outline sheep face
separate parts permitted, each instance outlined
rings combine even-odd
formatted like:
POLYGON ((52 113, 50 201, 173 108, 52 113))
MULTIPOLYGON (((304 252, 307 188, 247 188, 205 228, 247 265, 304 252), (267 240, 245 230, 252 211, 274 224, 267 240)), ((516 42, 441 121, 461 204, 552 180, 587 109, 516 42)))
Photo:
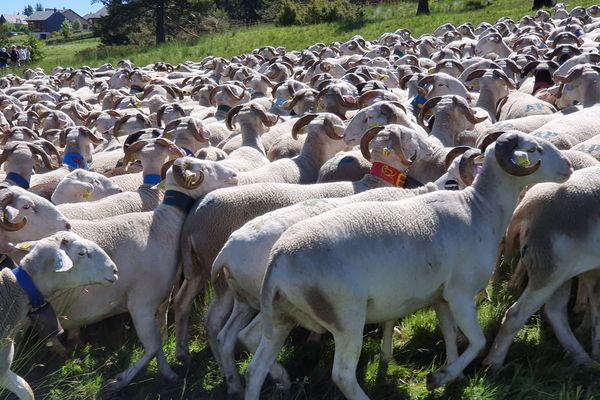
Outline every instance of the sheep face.
POLYGON ((28 242, 20 243, 15 246, 20 250, 24 250, 30 252, 21 260, 21 265, 32 278, 41 292, 48 295, 57 290, 76 288, 85 285, 114 283, 117 279, 117 267, 107 254, 95 243, 70 232, 60 232, 36 242, 28 242))
POLYGON ((407 126, 412 126, 406 114, 396 103, 388 102, 379 102, 361 110, 354 116, 345 129, 344 141, 349 145, 357 145, 365 132, 369 129, 374 127, 387 125, 392 123, 407 126))
POLYGON ((34 240, 45 237, 58 231, 70 230, 70 224, 68 220, 51 202, 24 189, 14 186, 0 191, 0 197, 3 210, 2 211, 3 219, 0 225, 0 251, 8 253, 10 250, 7 243, 15 243, 27 240, 34 240))
POLYGON ((562 152, 546 140, 516 131, 508 131, 500 136, 494 145, 489 147, 486 152, 486 160, 484 166, 488 163, 492 150, 495 154, 495 160, 505 172, 525 181, 527 185, 541 182, 556 182, 561 183, 567 180, 573 172, 572 165, 562 152))
MULTIPOLYGON (((418 159, 425 159, 430 158, 433 154, 433 150, 427 140, 427 136, 420 132, 410 128, 400 125, 387 125, 384 129, 380 130, 372 140, 370 144, 371 150, 370 157, 370 161, 375 162, 382 162, 393 167, 400 171, 406 171, 414 161, 418 159)), ((365 141, 369 139, 369 133, 366 133, 365 141)), ((364 143, 361 143, 361 151, 364 147, 364 143)))
POLYGON ((172 168, 169 169, 166 174, 166 189, 181 191, 195 198, 214 190, 225 187, 236 186, 238 182, 237 172, 216 162, 205 160, 201 160, 190 157, 181 157, 176 160, 172 168))
POLYGON ((122 189, 116 184, 101 174, 80 169, 76 169, 64 177, 59 183, 51 197, 51 201, 57 205, 67 203, 71 203, 95 201, 114 194, 121 193, 122 189))

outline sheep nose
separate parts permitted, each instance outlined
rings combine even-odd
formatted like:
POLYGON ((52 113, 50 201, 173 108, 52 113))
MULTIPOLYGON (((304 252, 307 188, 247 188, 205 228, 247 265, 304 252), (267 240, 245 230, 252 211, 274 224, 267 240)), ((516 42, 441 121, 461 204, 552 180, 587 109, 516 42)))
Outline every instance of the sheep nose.
POLYGON ((71 229, 71 224, 67 222, 66 224, 65 222, 65 229, 68 231, 72 230, 71 229))

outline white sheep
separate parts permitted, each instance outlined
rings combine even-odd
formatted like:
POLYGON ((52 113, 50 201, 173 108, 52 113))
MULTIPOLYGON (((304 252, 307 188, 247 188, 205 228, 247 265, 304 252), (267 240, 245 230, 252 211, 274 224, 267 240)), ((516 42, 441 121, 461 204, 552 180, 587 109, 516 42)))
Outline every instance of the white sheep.
POLYGON ((428 387, 432 389, 455 379, 485 346, 485 339, 477 319, 475 295, 485 287, 492 272, 496 250, 520 192, 525 185, 542 181, 565 181, 572 173, 571 165, 551 143, 512 131, 501 136, 494 145, 488 148, 482 170, 471 187, 456 192, 440 191, 397 202, 366 202, 339 208, 296 224, 287 230, 273 247, 261 294, 261 311, 263 315, 263 331, 259 347, 247 371, 246 400, 258 399, 264 378, 289 332, 296 323, 316 332, 332 331, 336 347, 332 379, 348 399, 368 399, 356 381, 356 367, 360 353, 364 324, 396 319, 428 305, 435 305, 443 311, 440 320, 446 343, 456 343, 456 330, 448 322, 452 318, 469 341, 467 349, 459 357, 455 347, 446 367, 428 377, 428 387), (475 252, 472 246, 473 242, 479 243, 475 252))
POLYGON ((60 181, 51 197, 51 201, 57 205, 65 203, 79 203, 92 202, 122 192, 122 189, 103 175, 98 173, 81 169, 76 169, 68 174, 60 181))
POLYGON ((14 355, 14 340, 17 332, 24 324, 30 311, 44 307, 46 300, 62 290, 88 285, 114 283, 117 279, 117 267, 99 245, 68 232, 60 232, 36 242, 28 242, 16 245, 18 249, 29 251, 14 270, 4 269, 0 271, 0 310, 3 317, 0 326, 0 385, 17 395, 22 400, 34 400, 33 392, 25 380, 10 370, 14 355))

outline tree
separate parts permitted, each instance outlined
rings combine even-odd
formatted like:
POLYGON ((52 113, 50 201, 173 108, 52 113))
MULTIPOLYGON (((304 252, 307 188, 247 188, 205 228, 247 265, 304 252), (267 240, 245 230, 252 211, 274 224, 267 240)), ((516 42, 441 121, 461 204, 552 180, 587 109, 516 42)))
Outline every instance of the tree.
POLYGON ((66 39, 70 36, 72 29, 71 23, 66 19, 62 22, 62 23, 59 31, 62 36, 66 39))
POLYGON ((75 20, 72 24, 72 30, 75 32, 80 32, 82 30, 82 26, 80 21, 79 20, 75 20))
POLYGON ((40 2, 36 3, 35 7, 35 11, 44 11, 44 7, 43 7, 42 3, 38 3, 40 2))
POLYGON ((104 44, 123 44, 135 42, 135 38, 147 39, 147 35, 139 34, 148 32, 150 26, 157 45, 163 43, 170 37, 175 37, 179 32, 192 30, 200 24, 200 20, 214 5, 213 0, 100 0, 107 8, 109 15, 99 20, 98 33, 104 44))
POLYGON ((34 11, 33 7, 29 4, 28 5, 24 7, 23 14, 29 16, 33 14, 34 12, 34 11))
POLYGON ((417 10, 416 15, 420 15, 424 14, 429 15, 430 13, 428 0, 418 0, 418 6, 417 10))

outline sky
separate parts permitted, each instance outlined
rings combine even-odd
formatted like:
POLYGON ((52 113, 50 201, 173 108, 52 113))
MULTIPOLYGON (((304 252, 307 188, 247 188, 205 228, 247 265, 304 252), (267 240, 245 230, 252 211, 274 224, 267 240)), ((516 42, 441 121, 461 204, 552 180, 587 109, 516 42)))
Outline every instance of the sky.
POLYGON ((27 4, 31 4, 35 8, 35 3, 40 2, 44 8, 69 8, 82 16, 88 13, 97 11, 102 7, 102 3, 98 2, 92 4, 90 0, 0 0, 0 13, 13 14, 22 13, 24 8, 27 4))

